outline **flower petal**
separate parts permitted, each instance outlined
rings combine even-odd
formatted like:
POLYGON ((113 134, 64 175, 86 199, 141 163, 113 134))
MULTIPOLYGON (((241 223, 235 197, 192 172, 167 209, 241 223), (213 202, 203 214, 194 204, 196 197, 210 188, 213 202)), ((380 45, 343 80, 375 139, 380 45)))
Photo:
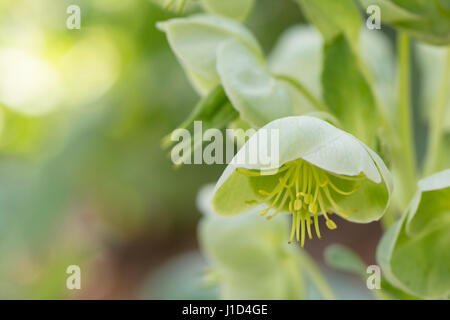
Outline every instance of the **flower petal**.
POLYGON ((223 43, 219 48, 217 55, 217 69, 224 88, 234 107, 239 111, 241 118, 245 120, 256 127, 260 127, 273 120, 282 117, 287 116, 292 114, 292 107, 290 97, 288 91, 279 81, 272 77, 264 64, 264 60, 259 58, 254 52, 237 40, 231 40, 223 43))
POLYGON ((278 179, 273 174, 261 177, 249 177, 236 172, 237 168, 255 169, 265 171, 279 168, 284 163, 298 159, 304 159, 319 168, 338 175, 351 176, 364 175, 368 178, 361 183, 361 190, 350 196, 337 200, 340 203, 351 206, 359 211, 347 219, 356 222, 368 222, 379 219, 384 213, 389 203, 390 195, 392 190, 390 173, 380 158, 370 149, 351 135, 322 120, 307 116, 297 116, 284 118, 273 121, 257 131, 239 151, 221 176, 215 188, 215 194, 213 200, 213 205, 216 212, 223 215, 240 214, 252 206, 244 201, 260 198, 255 187, 256 180, 259 188, 264 185, 271 186, 278 179), (279 157, 277 165, 268 165, 259 161, 267 156, 266 151, 271 149, 270 143, 278 143, 279 157), (261 146, 255 151, 261 153, 254 157, 255 162, 241 162, 253 151, 251 145, 261 146), (273 141, 269 138, 271 130, 276 130, 279 135, 279 141, 273 141))
MULTIPOLYGON (((195 81, 204 84, 209 82, 211 87, 214 87, 220 83, 216 70, 216 55, 217 47, 223 42, 230 39, 236 39, 240 41, 252 51, 257 56, 262 58, 263 54, 256 39, 244 26, 230 19, 224 17, 208 15, 195 15, 190 17, 173 19, 163 22, 158 23, 158 28, 166 33, 171 47, 182 65, 190 77, 194 75, 195 81)), ((199 83, 194 83, 195 87, 199 83)))
POLYGON ((254 4, 254 0, 201 0, 202 5, 208 12, 225 16, 240 21, 245 20, 248 15, 252 9, 254 4))

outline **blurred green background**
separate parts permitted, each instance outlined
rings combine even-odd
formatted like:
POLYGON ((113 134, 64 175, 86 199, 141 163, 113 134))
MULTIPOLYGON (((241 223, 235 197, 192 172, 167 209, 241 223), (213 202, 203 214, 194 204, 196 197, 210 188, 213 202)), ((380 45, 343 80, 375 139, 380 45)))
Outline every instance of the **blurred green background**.
MULTIPOLYGON (((169 48, 164 35, 156 29, 155 22, 174 17, 148 0, 58 0, 1 0, 0 8, 0 298, 49 299, 84 298, 214 298, 218 295, 214 288, 202 288, 195 279, 200 278, 204 263, 197 250, 196 225, 200 216, 195 206, 196 193, 203 184, 216 181, 224 167, 195 165, 174 169, 166 151, 160 149, 160 140, 187 116, 198 99, 169 48), (82 272, 82 289, 71 291, 66 288, 66 267, 72 264, 80 265, 82 272), (81 30, 66 29, 66 7, 75 3, 81 7, 81 30)), ((291 1, 259 0, 247 23, 267 52, 285 28, 304 21, 298 6, 291 1)), ((341 233, 325 236, 325 240, 308 243, 308 250, 319 260, 327 243, 341 242, 360 252, 367 262, 373 262, 373 252, 380 235, 379 224, 353 225, 340 221, 341 233)), ((333 281, 359 291, 358 284, 342 276, 333 281)), ((353 298, 367 297, 358 293, 353 298)))

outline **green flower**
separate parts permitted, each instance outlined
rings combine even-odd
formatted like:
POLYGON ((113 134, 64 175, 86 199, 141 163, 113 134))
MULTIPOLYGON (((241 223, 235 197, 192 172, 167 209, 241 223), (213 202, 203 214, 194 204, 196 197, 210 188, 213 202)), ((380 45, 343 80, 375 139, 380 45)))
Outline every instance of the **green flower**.
POLYGON ((240 21, 245 19, 251 11, 254 5, 255 0, 204 0, 200 0, 201 3, 204 9, 210 13, 215 14, 222 15, 240 21))
POLYGON ((406 292, 422 298, 450 298, 450 211, 450 170, 445 170, 419 181, 418 190, 401 220, 394 224, 384 235, 377 250, 377 260, 389 282, 406 292))
POLYGON ((362 5, 366 8, 370 5, 375 5, 380 6, 382 22, 385 22, 405 31, 423 41, 434 44, 443 45, 450 43, 450 1, 446 0, 422 1, 424 0, 359 0, 362 5))
POLYGON ((285 117, 274 121, 257 131, 240 150, 221 176, 216 186, 212 204, 218 215, 230 216, 242 213, 257 205, 265 204, 266 208, 259 213, 270 219, 281 213, 288 213, 292 215, 292 225, 289 243, 296 238, 303 247, 306 233, 312 238, 312 228, 320 239, 319 216, 322 215, 328 228, 335 229, 336 225, 330 215, 336 214, 350 221, 361 223, 367 223, 381 218, 389 203, 392 188, 390 173, 379 156, 356 138, 322 120, 307 116, 285 117), (268 163, 265 158, 267 150, 272 150, 271 158, 276 157, 278 161, 268 163), (277 142, 267 134, 273 130, 279 133, 277 142), (252 155, 255 144, 259 146, 256 157, 252 155))

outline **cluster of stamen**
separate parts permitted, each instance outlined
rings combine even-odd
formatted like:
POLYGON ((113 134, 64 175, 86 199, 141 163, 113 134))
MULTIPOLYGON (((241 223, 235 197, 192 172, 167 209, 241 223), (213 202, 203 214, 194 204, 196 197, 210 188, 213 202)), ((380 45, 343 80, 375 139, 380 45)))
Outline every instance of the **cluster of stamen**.
MULTIPOLYGON (((313 223, 317 237, 321 238, 318 219, 321 213, 326 221, 326 226, 330 229, 337 229, 336 223, 328 216, 335 213, 345 218, 349 217, 349 214, 357 212, 354 210, 345 210, 340 207, 333 198, 333 193, 346 196, 354 193, 359 190, 359 185, 348 191, 344 191, 337 187, 330 178, 330 175, 346 180, 351 180, 356 181, 366 179, 362 176, 353 177, 337 175, 318 168, 302 159, 298 159, 284 164, 277 172, 282 176, 278 178, 278 183, 272 191, 258 190, 259 194, 265 198, 262 201, 252 200, 248 203, 265 203, 269 206, 258 214, 262 216, 269 214, 266 218, 269 220, 277 215, 281 212, 288 210, 292 215, 292 228, 289 243, 293 242, 294 238, 304 246, 306 231, 308 236, 312 240, 312 233, 311 226, 313 223)), ((259 176, 261 173, 239 167, 238 172, 250 176, 259 176)))

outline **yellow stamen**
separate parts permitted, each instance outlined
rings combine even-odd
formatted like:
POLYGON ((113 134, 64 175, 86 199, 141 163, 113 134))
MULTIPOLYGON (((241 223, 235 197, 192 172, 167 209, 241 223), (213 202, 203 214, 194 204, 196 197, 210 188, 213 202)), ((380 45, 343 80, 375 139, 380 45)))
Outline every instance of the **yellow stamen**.
POLYGON ((297 215, 298 215, 295 211, 293 214, 292 222, 292 226, 290 238, 289 243, 292 243, 295 235, 296 227, 296 223, 297 215))
POLYGON ((307 220, 306 224, 307 228, 308 235, 309 239, 312 239, 311 225, 312 221, 311 220, 311 216, 308 214, 306 218, 307 220))
MULTIPOLYGON (((301 159, 299 159, 285 164, 278 170, 277 175, 281 173, 277 178, 278 182, 271 192, 264 190, 258 190, 258 193, 264 197, 261 201, 255 200, 246 201, 247 204, 257 204, 263 202, 268 204, 268 208, 262 210, 259 214, 263 216, 273 209, 273 212, 265 219, 270 220, 281 212, 288 211, 292 214, 292 227, 289 242, 290 244, 295 238, 303 248, 307 232, 308 238, 312 239, 312 224, 314 224, 315 232, 318 238, 321 238, 319 223, 319 213, 324 217, 327 227, 332 230, 337 228, 336 223, 327 216, 334 211, 345 218, 355 210, 343 210, 333 198, 333 195, 348 196, 358 191, 360 186, 356 186, 350 191, 341 190, 328 176, 328 174, 341 178, 341 176, 327 172, 301 159)), ((252 170, 243 168, 239 168, 237 171, 252 178, 261 175, 260 171, 252 170)), ((362 176, 352 177, 343 176, 342 178, 346 180, 358 181, 366 178, 362 176)))
POLYGON ((300 242, 300 226, 301 214, 299 213, 297 214, 296 225, 296 236, 297 242, 300 242))
POLYGON ((243 168, 237 168, 236 171, 241 174, 252 177, 255 176, 260 176, 261 174, 261 172, 259 171, 253 171, 249 169, 243 168))
POLYGON ((308 211, 313 214, 316 214, 318 211, 318 207, 316 203, 315 202, 310 204, 309 203, 308 211))
POLYGON ((341 208, 336 203, 331 196, 327 185, 323 190, 324 190, 326 196, 330 203, 338 214, 339 214, 345 218, 347 218, 349 217, 347 213, 341 208))
POLYGON ((319 239, 321 238, 320 230, 319 227, 318 218, 318 214, 315 214, 314 217, 314 222, 316 234, 319 239))
POLYGON ((337 226, 334 221, 333 221, 330 219, 326 221, 326 223, 327 227, 331 230, 333 230, 337 228, 337 226))
POLYGON ((301 210, 302 206, 302 201, 298 199, 297 198, 294 202, 294 210, 297 211, 301 210))
POLYGON ((302 249, 304 247, 305 237, 305 220, 302 216, 301 221, 301 245, 302 249))

